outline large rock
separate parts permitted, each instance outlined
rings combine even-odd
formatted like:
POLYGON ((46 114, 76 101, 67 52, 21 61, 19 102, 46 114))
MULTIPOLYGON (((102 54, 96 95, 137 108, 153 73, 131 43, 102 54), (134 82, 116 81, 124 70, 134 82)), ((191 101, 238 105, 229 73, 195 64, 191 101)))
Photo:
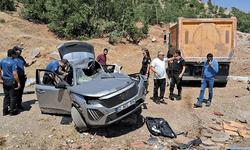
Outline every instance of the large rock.
POLYGON ((203 137, 199 138, 202 140, 202 144, 206 146, 212 146, 216 144, 210 140, 212 139, 208 138, 203 137))
POLYGON ((226 132, 216 132, 218 133, 214 133, 212 137, 212 141, 217 142, 223 142, 229 139, 231 134, 226 132))
POLYGON ((54 51, 55 52, 51 53, 49 57, 56 60, 60 60, 61 59, 59 53, 54 51))
POLYGON ((40 55, 40 48, 36 48, 30 52, 29 58, 33 59, 38 56, 40 55))

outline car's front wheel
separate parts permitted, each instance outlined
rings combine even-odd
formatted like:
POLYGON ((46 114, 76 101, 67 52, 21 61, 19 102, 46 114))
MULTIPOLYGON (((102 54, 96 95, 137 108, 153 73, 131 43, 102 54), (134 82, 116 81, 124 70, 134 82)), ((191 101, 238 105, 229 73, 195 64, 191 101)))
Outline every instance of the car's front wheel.
POLYGON ((71 114, 73 121, 75 124, 76 128, 82 131, 85 131, 89 129, 86 124, 83 118, 82 117, 82 116, 77 109, 78 108, 72 107, 71 110, 71 114))

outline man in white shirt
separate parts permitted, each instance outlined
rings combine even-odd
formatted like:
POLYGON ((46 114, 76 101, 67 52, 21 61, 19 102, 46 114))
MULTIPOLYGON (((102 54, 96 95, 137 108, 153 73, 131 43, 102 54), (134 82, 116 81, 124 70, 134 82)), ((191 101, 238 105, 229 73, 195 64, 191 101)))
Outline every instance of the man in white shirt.
POLYGON ((165 102, 164 101, 163 97, 164 98, 166 82, 166 70, 165 63, 168 61, 172 61, 176 58, 173 57, 168 59, 166 58, 164 58, 164 53, 161 51, 159 51, 158 54, 158 58, 156 58, 152 61, 151 65, 151 69, 154 73, 154 101, 159 105, 161 100, 161 102, 165 102), (158 90, 160 87, 160 101, 159 100, 158 99, 158 90))

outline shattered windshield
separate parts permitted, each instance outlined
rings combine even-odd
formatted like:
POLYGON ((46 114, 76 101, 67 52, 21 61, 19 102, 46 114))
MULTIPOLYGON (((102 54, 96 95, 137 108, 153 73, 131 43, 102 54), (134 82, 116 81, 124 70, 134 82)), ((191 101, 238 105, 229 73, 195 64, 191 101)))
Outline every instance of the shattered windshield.
POLYGON ((91 81, 96 79, 107 78, 112 78, 113 76, 108 73, 107 73, 102 69, 101 68, 96 70, 92 68, 88 69, 78 68, 76 70, 76 79, 77 85, 81 84, 82 83, 91 81))

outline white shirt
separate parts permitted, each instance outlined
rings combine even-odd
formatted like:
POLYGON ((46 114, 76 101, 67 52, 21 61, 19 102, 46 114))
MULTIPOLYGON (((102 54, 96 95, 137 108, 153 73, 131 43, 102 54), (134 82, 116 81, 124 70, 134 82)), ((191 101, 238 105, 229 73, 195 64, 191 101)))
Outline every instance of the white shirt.
POLYGON ((162 79, 166 78, 166 71, 165 62, 167 62, 167 59, 165 58, 161 60, 158 58, 156 58, 152 61, 151 66, 153 66, 156 71, 160 74, 161 74, 161 77, 158 77, 156 73, 154 73, 154 79, 162 79))

